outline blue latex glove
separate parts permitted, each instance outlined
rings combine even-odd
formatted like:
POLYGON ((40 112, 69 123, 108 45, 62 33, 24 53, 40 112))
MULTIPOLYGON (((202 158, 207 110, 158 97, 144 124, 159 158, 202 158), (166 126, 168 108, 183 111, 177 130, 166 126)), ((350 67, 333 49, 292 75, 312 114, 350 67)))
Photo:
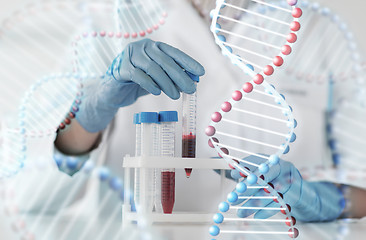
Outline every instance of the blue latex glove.
POLYGON ((194 81, 182 69, 194 75, 199 76, 204 75, 204 68, 196 61, 181 51, 171 46, 161 42, 155 42, 149 39, 145 39, 131 43, 125 48, 123 52, 116 57, 108 70, 104 79, 100 83, 90 87, 84 98, 79 111, 75 116, 78 121, 88 132, 97 132, 104 129, 113 118, 120 107, 128 106, 136 101, 139 97, 150 93, 154 95, 159 95, 162 91, 168 96, 173 99, 178 99, 181 91, 189 94, 196 91, 194 81))
MULTIPOLYGON (((284 202, 290 205, 292 215, 298 220, 306 222, 315 221, 329 221, 337 219, 341 214, 345 206, 344 196, 338 187, 332 183, 326 182, 310 182, 303 180, 301 175, 297 168, 291 163, 280 159, 279 164, 271 167, 268 173, 264 175, 264 181, 272 183, 276 191, 282 193, 284 202)), ((258 210, 260 211, 239 209, 237 213, 239 217, 246 217, 254 213, 254 217, 262 219, 271 217, 279 211, 258 210)), ((257 199, 245 202, 242 206, 249 207, 280 207, 280 204, 275 202, 271 199, 257 199)), ((249 189, 241 195, 244 196, 270 196, 262 189, 249 189)), ((250 156, 245 160, 259 164, 265 161, 257 156, 250 156)), ((239 179, 240 177, 238 170, 232 170, 231 174, 234 179, 239 179)), ((255 172, 255 167, 240 164, 255 172)), ((241 204, 242 200, 238 200, 235 205, 241 204)))

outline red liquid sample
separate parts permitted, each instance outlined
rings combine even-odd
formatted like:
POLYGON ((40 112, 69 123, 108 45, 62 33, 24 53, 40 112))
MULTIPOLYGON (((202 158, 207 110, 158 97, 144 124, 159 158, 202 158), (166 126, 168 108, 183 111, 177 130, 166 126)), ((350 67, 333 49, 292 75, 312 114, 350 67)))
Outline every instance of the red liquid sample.
MULTIPOLYGON (((195 158, 196 156, 196 135, 193 135, 191 132, 190 135, 183 135, 182 142, 182 157, 185 158, 195 158)), ((190 177, 192 170, 191 168, 186 168, 185 170, 187 178, 188 177, 190 177)))
POLYGON ((175 201, 175 172, 173 172, 167 171, 166 173, 164 170, 161 174, 161 185, 162 183, 161 190, 161 200, 163 211, 166 214, 170 214, 172 213, 175 201))

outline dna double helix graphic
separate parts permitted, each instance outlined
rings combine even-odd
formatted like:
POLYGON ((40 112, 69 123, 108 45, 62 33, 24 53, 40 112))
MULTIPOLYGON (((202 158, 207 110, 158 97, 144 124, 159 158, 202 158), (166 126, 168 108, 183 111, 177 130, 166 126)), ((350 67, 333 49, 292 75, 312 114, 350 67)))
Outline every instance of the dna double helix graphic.
POLYGON ((123 37, 127 39, 128 38, 137 38, 138 36, 143 37, 159 29, 159 26, 164 24, 167 16, 167 12, 163 8, 159 2, 155 0, 142 1, 120 0, 116 0, 115 3, 115 10, 117 11, 116 18, 116 25, 119 31, 123 32, 123 37))
MULTIPOLYGON (((327 51, 325 55, 330 55, 333 61, 330 61, 323 71, 325 76, 328 71, 329 95, 327 114, 327 125, 328 143, 331 151, 333 163, 332 168, 326 170, 333 173, 332 180, 342 183, 349 183, 353 184, 357 183, 357 179, 364 179, 365 174, 362 160, 365 159, 365 150, 366 142, 362 139, 365 129, 362 124, 365 118, 365 87, 364 70, 362 67, 362 58, 353 33, 344 21, 335 13, 317 3, 312 3, 305 0, 302 4, 304 8, 309 9, 309 16, 305 18, 321 17, 327 23, 329 34, 333 40, 329 44, 328 50, 336 48, 338 51, 327 51)), ((305 43, 308 47, 310 43, 305 43)))
POLYGON ((139 38, 146 37, 159 29, 165 22, 167 14, 163 9, 159 1, 154 0, 144 1, 116 0, 114 6, 110 10, 115 12, 113 20, 109 15, 100 15, 97 19, 103 19, 102 24, 98 23, 90 25, 83 29, 80 29, 80 33, 75 36, 73 43, 73 62, 74 70, 78 72, 92 72, 96 73, 98 77, 104 75, 114 58, 120 53, 129 42, 138 40, 139 38))
POLYGON ((267 78, 273 74, 275 69, 283 65, 285 57, 292 52, 292 45, 297 39, 297 32, 301 27, 298 19, 302 14, 302 10, 296 6, 297 2, 292 0, 275 4, 267 1, 255 0, 249 1, 246 8, 240 7, 238 1, 219 0, 211 13, 212 21, 211 30, 223 54, 229 57, 232 63, 244 71, 242 87, 232 93, 230 99, 222 104, 220 110, 212 114, 210 123, 205 132, 209 137, 209 146, 215 149, 222 158, 244 178, 228 196, 227 201, 220 203, 219 212, 214 217, 215 224, 209 230, 210 234, 218 239, 235 235, 240 236, 244 234, 267 235, 288 235, 292 238, 296 238, 300 232, 294 227, 296 219, 291 216, 291 206, 287 204, 281 192, 276 190, 281 187, 266 182, 264 176, 270 168, 278 164, 281 156, 289 152, 289 144, 297 139, 294 133, 297 123, 292 114, 292 109, 287 103, 284 96, 277 92, 274 86, 267 82, 267 78), (243 211, 279 211, 284 214, 275 219, 240 218, 235 215, 236 210, 243 211), (278 228, 289 226, 287 231, 272 231, 267 229, 265 223, 281 224, 278 228), (246 203, 254 201, 254 207, 237 206, 238 201, 246 203), (248 223, 253 222, 255 230, 248 230, 248 225, 235 225, 239 223, 248 223), (253 195, 249 192, 260 189, 260 194, 253 195), (258 161, 254 161, 247 156, 255 157, 258 161), (229 223, 234 223, 234 228, 229 223), (262 38, 267 35, 271 37, 262 38))
POLYGON ((83 87, 101 79, 112 61, 129 41, 151 34, 164 24, 167 16, 159 1, 152 0, 146 1, 121 1, 92 2, 61 0, 45 0, 27 5, 3 21, 0 30, 0 40, 4 53, 0 58, 3 81, 8 83, 2 88, 0 114, 4 117, 0 124, 0 178, 9 177, 17 173, 23 166, 28 154, 36 151, 37 141, 49 139, 45 142, 53 142, 57 128, 62 129, 69 125, 77 113, 85 93, 83 87), (116 40, 112 47, 105 38, 116 40), (90 56, 95 53, 98 57, 90 56), (95 48, 94 52, 88 51, 95 48))
POLYGON ((338 104, 335 110, 331 113, 329 134, 330 136, 330 146, 332 150, 333 163, 342 171, 342 170, 346 172, 352 169, 365 170, 363 164, 365 157, 365 150, 366 142, 363 137, 365 133, 366 129, 363 123, 366 118, 366 107, 364 94, 355 94, 343 99, 338 104))
POLYGON ((6 178, 14 175, 23 167, 25 162, 33 156, 39 154, 40 146, 43 146, 43 150, 47 149, 46 145, 50 147, 56 132, 57 127, 64 118, 66 124, 75 116, 70 114, 66 120, 66 115, 81 89, 81 80, 76 73, 72 71, 71 56, 71 49, 68 40, 75 29, 75 23, 82 22, 78 2, 66 1, 41 1, 27 5, 3 21, 0 30, 0 37, 1 47, 5 54, 0 57, 2 77, 2 81, 6 82, 1 91, 1 98, 2 104, 0 112, 3 117, 1 133, 2 143, 0 147, 0 160, 1 164, 0 173, 0 178, 6 178), (53 34, 47 32, 52 28, 53 34), (74 23, 67 25, 67 21, 74 23))
MULTIPOLYGON (((73 237, 84 239, 118 239, 125 235, 120 227, 121 202, 126 200, 122 194, 133 195, 123 188, 120 178, 111 176, 108 169, 98 166, 85 165, 81 174, 72 181, 55 167, 63 165, 72 170, 79 168, 79 161, 72 157, 65 159, 54 155, 53 144, 57 129, 62 129, 69 125, 79 110, 87 87, 102 78, 112 61, 129 41, 144 37, 157 30, 165 23, 166 13, 157 0, 139 1, 131 1, 127 0, 98 2, 90 1, 47 0, 28 5, 5 20, 0 27, 0 40, 5 54, 0 57, 2 78, 5 83, 0 96, 1 105, 0 113, 8 119, 0 123, 0 178, 7 178, 2 183, 14 190, 11 198, 5 198, 6 208, 12 227, 19 239, 53 239, 61 226, 65 227, 62 235, 57 239, 69 239, 73 237), (68 207, 77 200, 86 181, 108 185, 110 188, 102 188, 104 194, 92 215, 87 208, 88 196, 85 203, 70 209, 68 207), (9 178, 17 173, 21 168, 20 177, 31 178, 25 182, 28 186, 9 178), (48 165, 44 168, 31 170, 41 157, 48 165), (39 175, 40 184, 35 192, 31 184, 33 177, 37 180, 39 175), (99 219, 106 211, 111 214, 105 222, 99 219), (60 178, 54 186, 50 186, 52 175, 60 178), (49 212, 56 213, 55 218, 45 221, 49 212), (80 224, 86 214, 90 215, 91 220, 80 224), (34 210, 40 213, 38 217, 29 213, 34 210), (28 204, 24 205, 24 199, 29 199, 28 204), (69 188, 65 194, 64 187, 69 188)), ((151 234, 140 229, 140 233, 128 235, 133 239, 138 238, 139 234, 151 234)))
MULTIPOLYGON (((56 238, 55 234, 57 234, 62 223, 67 219, 68 224, 63 224, 63 229, 62 234, 58 234, 58 239, 81 239, 86 238, 101 239, 119 239, 122 235, 122 231, 119 224, 115 225, 116 220, 120 217, 120 204, 115 204, 116 202, 121 203, 124 199, 124 192, 122 186, 122 180, 112 174, 108 168, 95 166, 91 161, 87 162, 81 170, 81 174, 72 179, 59 173, 58 169, 55 164, 51 163, 44 158, 26 165, 22 174, 19 178, 15 178, 3 183, 2 190, 4 193, 2 197, 5 212, 8 217, 8 221, 16 235, 21 239, 45 239, 56 238), (80 199, 78 198, 80 190, 87 185, 87 182, 93 182, 103 190, 104 194, 100 197, 98 205, 93 205, 96 197, 91 195, 87 198, 80 199), (38 187, 36 191, 30 186, 37 183, 38 187), (50 193, 49 189, 49 184, 55 185, 50 193), (53 215, 50 222, 47 215, 52 213, 53 215), (94 226, 98 226, 98 232, 93 231, 94 226), (86 214, 89 214, 88 219, 84 224, 86 214), (42 177, 47 177, 48 181, 42 181, 42 177), (90 213, 90 207, 94 207, 92 213, 90 213), (38 214, 31 214, 34 210, 38 214), (46 194, 48 199, 43 199, 46 194), (104 219, 101 223, 100 218, 104 219), (58 178, 56 182, 55 176, 58 178)), ((66 165, 71 169, 75 168, 77 162, 71 158, 65 159, 56 156, 57 160, 57 164, 64 164, 61 162, 66 161, 66 165)))
POLYGON ((297 52, 292 56, 290 66, 286 68, 286 72, 294 77, 295 82, 306 82, 308 86, 317 87, 321 85, 328 84, 327 115, 327 138, 333 162, 333 166, 321 166, 313 171, 312 175, 342 183, 357 184, 358 180, 363 180, 365 175, 361 159, 364 159, 365 154, 364 149, 365 143, 361 137, 364 129, 361 123, 365 116, 364 102, 365 88, 364 70, 362 67, 362 57, 354 35, 347 23, 335 12, 328 8, 316 2, 306 1, 301 1, 300 6, 305 10, 302 17, 304 22, 301 33, 307 36, 299 39, 297 52), (300 57, 307 52, 310 48, 314 50, 309 55, 308 61, 300 57), (299 67, 294 68, 291 63, 295 63, 299 67), (320 36, 324 39, 320 42, 320 36))
POLYGON ((362 58, 353 33, 345 21, 335 12, 325 6, 323 6, 316 2, 306 1, 301 1, 300 5, 304 12, 302 19, 302 30, 297 45, 298 47, 295 53, 290 58, 289 64, 285 71, 294 81, 306 83, 307 85, 314 86, 315 84, 324 85, 328 84, 332 95, 332 100, 334 105, 340 99, 350 94, 356 84, 363 85, 362 58), (304 54, 308 57, 303 58, 304 54))

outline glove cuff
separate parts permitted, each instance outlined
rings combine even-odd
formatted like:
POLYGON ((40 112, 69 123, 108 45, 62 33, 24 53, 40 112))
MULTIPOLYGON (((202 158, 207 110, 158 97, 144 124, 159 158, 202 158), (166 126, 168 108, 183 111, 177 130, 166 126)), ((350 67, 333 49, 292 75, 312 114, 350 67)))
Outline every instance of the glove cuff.
POLYGON ((80 109, 75 118, 85 130, 92 133, 101 131, 106 128, 118 110, 118 108, 108 107, 107 109, 105 104, 97 103, 102 99, 99 99, 103 96, 97 96, 100 94, 96 94, 93 96, 87 96, 80 107, 80 109))

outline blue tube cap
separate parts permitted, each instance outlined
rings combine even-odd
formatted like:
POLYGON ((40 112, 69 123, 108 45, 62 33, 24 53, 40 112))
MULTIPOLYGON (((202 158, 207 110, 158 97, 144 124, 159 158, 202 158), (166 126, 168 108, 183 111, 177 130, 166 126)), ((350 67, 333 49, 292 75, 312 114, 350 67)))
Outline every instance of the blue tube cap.
POLYGON ((133 124, 141 124, 139 117, 140 113, 135 113, 133 117, 133 124))
POLYGON ((159 113, 159 121, 162 122, 178 122, 178 115, 177 111, 162 111, 160 112, 159 113))
POLYGON ((141 112, 139 117, 140 121, 140 123, 158 123, 159 121, 158 117, 158 113, 156 112, 141 112))

